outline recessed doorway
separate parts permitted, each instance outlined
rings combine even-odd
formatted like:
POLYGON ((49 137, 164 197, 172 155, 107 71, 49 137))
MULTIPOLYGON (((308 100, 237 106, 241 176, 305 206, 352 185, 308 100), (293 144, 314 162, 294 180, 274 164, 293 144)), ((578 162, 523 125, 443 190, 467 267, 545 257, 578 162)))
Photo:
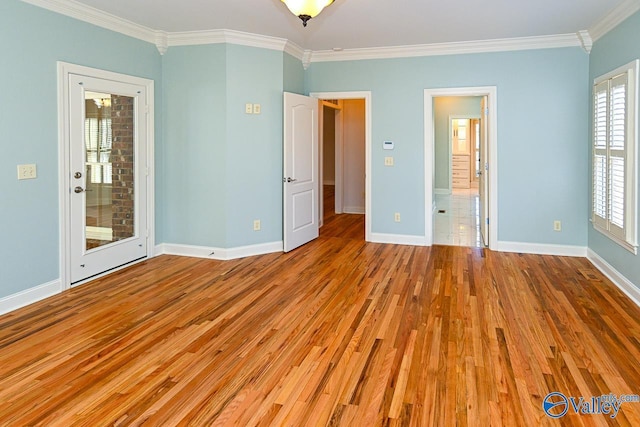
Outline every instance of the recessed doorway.
MULTIPOLYGON (((497 166, 497 87, 486 87, 424 89, 425 157, 425 241, 428 246, 437 241, 434 237, 436 229, 434 225, 439 211, 437 197, 444 193, 453 195, 453 145, 447 133, 446 154, 443 160, 442 153, 436 150, 436 137, 435 100, 440 97, 477 97, 481 98, 480 113, 481 118, 479 130, 481 137, 486 143, 482 145, 474 151, 469 143, 468 160, 465 164, 469 174, 468 192, 472 192, 473 184, 470 177, 472 172, 478 174, 478 196, 477 209, 479 213, 479 227, 483 244, 494 250, 497 246, 498 215, 497 166), (446 172, 446 185, 442 184, 442 174, 438 174, 436 166, 443 163, 449 166, 446 172), (473 165, 477 154, 479 158, 477 166, 473 165)), ((448 121, 444 124, 448 132, 452 122, 448 121)), ((471 210, 471 205, 464 208, 471 210)))
POLYGON ((319 99, 320 109, 319 137, 320 175, 321 188, 320 195, 320 235, 326 237, 344 237, 370 241, 370 175, 368 171, 370 167, 370 102, 371 96, 369 92, 330 92, 328 93, 314 93, 310 95, 319 99))

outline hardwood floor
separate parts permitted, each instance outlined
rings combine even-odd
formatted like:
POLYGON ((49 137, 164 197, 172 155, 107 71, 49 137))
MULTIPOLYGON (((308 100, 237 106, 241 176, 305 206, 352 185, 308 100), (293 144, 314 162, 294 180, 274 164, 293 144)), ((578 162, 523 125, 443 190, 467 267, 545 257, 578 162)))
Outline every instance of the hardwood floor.
POLYGON ((640 403, 623 402, 617 417, 569 413, 556 421, 542 412, 543 397, 554 391, 577 397, 640 392, 640 310, 584 259, 500 253, 480 249, 438 246, 430 248, 365 243, 362 239, 323 237, 288 254, 273 254, 225 262, 163 255, 7 315, 0 317, 0 424, 4 426, 198 425, 349 426, 399 425, 428 426, 640 425, 640 403))
POLYGON ((324 237, 340 237, 350 239, 356 239, 365 240, 365 219, 364 215, 358 214, 335 214, 335 187, 331 185, 323 185, 323 205, 324 209, 323 216, 323 225, 320 229, 320 234, 324 237))

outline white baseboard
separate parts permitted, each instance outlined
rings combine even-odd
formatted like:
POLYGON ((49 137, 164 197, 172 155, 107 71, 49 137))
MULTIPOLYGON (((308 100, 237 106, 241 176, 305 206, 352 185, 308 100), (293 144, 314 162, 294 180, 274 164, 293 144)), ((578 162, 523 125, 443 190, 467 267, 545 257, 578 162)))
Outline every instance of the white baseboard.
POLYGON ((233 248, 223 248, 207 247, 191 245, 175 244, 165 243, 157 245, 155 249, 155 254, 160 255, 164 254, 221 260, 228 260, 283 251, 283 241, 260 244, 233 248))
POLYGON ((435 188, 434 190, 434 194, 441 195, 447 195, 452 194, 452 191, 450 189, 446 188, 435 188))
POLYGON ((350 206, 343 206, 343 213, 352 214, 365 214, 365 208, 363 207, 358 206, 354 207, 350 206))
POLYGON ((426 246, 426 241, 425 236, 407 235, 400 235, 381 233, 371 233, 371 242, 376 243, 396 244, 403 245, 422 246, 426 246))
POLYGON ((52 281, 11 295, 1 298, 0 299, 0 314, 4 314, 44 299, 62 292, 62 287, 60 279, 52 281))
POLYGON ((562 256, 583 257, 587 257, 587 248, 583 246, 560 245, 552 244, 543 244, 518 242, 498 241, 497 244, 497 251, 504 252, 511 252, 533 254, 562 256))
POLYGON ((640 290, 639 288, 591 249, 587 249, 587 259, 599 270, 607 277, 624 293, 638 306, 640 306, 640 290))

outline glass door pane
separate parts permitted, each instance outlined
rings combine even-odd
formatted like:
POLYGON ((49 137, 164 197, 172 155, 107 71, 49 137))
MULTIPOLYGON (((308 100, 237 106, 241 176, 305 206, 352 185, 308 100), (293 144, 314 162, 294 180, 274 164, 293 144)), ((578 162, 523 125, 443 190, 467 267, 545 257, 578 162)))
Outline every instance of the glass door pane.
POLYGON ((135 144, 134 146, 135 101, 133 97, 105 93, 85 92, 85 107, 84 128, 86 189, 85 220, 86 250, 94 249, 108 244, 135 236, 134 196, 135 144))

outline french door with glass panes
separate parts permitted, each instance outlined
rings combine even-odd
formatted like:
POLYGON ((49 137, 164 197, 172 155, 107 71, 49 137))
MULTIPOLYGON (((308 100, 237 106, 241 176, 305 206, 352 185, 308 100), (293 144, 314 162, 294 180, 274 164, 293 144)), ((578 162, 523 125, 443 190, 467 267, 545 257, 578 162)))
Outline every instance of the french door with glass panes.
POLYGON ((71 285, 147 256, 147 122, 146 118, 147 102, 147 86, 76 74, 68 74, 69 157, 69 252, 70 260, 69 273, 71 285))

